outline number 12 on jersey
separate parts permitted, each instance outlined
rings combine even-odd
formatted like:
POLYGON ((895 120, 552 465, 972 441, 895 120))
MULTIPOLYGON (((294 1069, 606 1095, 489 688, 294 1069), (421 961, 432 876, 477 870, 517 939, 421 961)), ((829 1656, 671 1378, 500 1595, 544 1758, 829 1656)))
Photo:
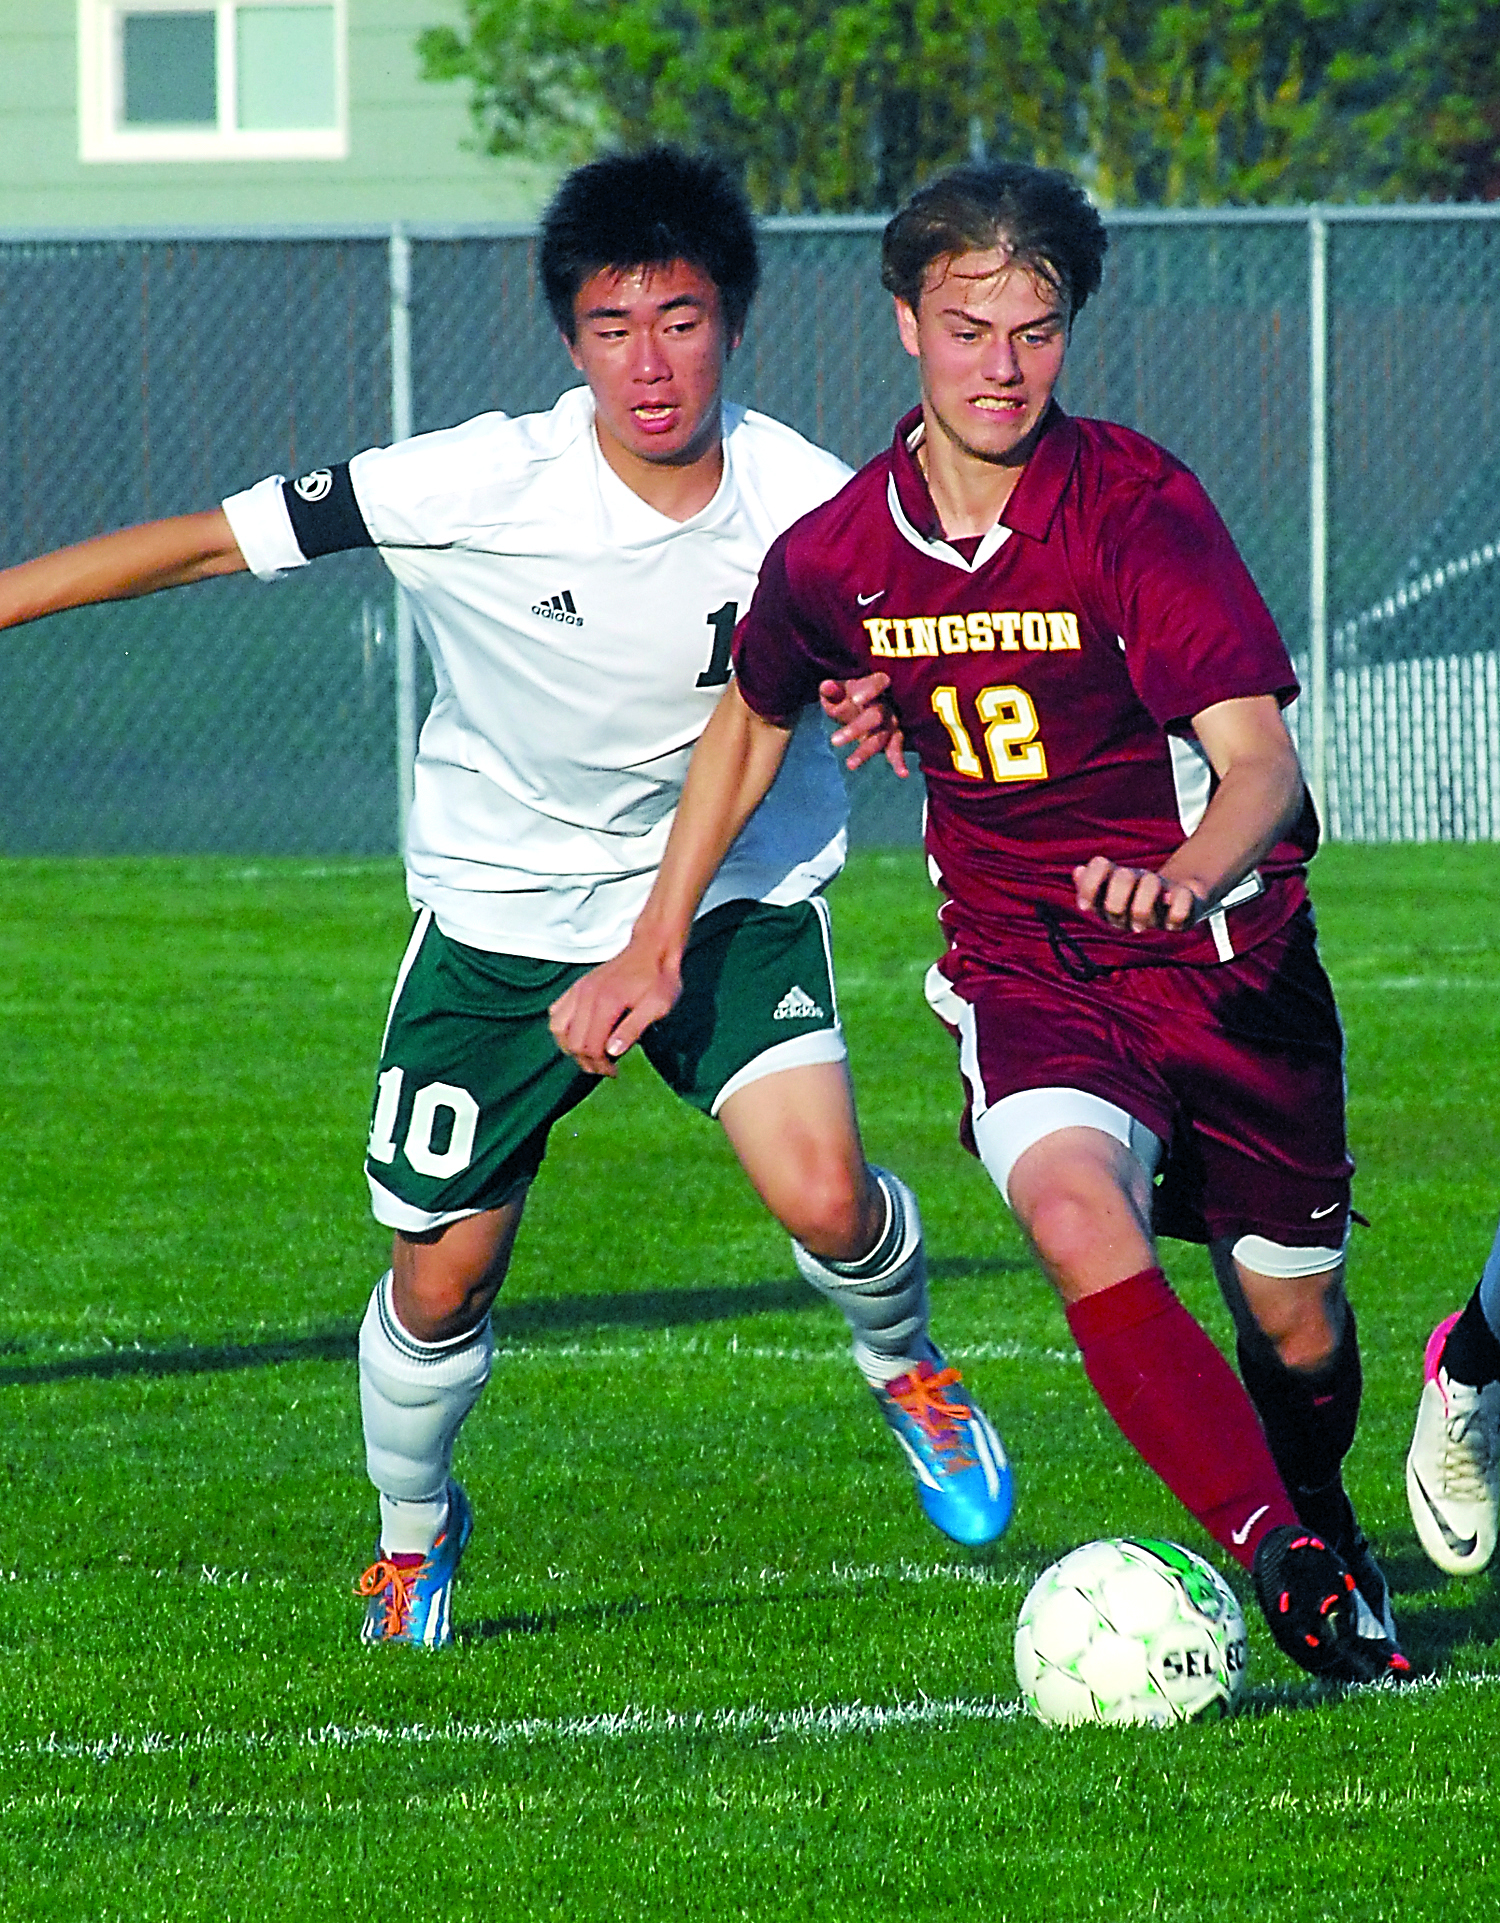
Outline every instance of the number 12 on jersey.
MULTIPOLYGON (((982 737, 992 779, 997 783, 1046 779, 1048 770, 1045 749, 1038 737, 1040 724, 1033 701, 1025 690, 1011 684, 981 688, 974 705, 985 731, 982 737)), ((950 737, 954 772, 972 779, 983 780, 986 772, 961 713, 958 689, 950 684, 933 689, 930 706, 950 737)))

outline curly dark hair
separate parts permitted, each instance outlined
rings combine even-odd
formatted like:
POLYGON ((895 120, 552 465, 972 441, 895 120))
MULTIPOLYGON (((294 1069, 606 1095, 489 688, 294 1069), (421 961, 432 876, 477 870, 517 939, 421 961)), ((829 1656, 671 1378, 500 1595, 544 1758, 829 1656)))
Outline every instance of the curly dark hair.
POLYGON ((680 259, 700 268, 717 286, 730 341, 740 338, 759 279, 759 255, 753 218, 746 196, 726 167, 712 156, 693 154, 662 144, 636 153, 612 154, 577 168, 562 180, 541 222, 540 266, 545 297, 558 328, 570 343, 576 336, 574 306, 578 291, 595 272, 665 265, 680 259))
POLYGON ((915 312, 930 267, 936 262, 1005 244, 1018 261, 1067 299, 1070 321, 1100 284, 1108 236, 1100 216, 1072 175, 1013 161, 962 165, 939 175, 914 192, 884 229, 881 283, 915 312))

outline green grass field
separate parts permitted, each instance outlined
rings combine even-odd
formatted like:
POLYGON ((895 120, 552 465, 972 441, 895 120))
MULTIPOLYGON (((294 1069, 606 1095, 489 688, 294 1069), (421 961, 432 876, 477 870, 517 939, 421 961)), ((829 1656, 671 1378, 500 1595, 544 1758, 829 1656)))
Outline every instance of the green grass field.
MULTIPOLYGON (((4 1198, 0 1272, 0 1916, 10 1917, 819 1918, 1493 1918, 1500 1891, 1500 1601, 1494 1575, 1452 1583, 1428 1567, 1411 1534, 1401 1479, 1426 1332, 1470 1290, 1500 1207, 1500 960, 1490 848, 1331 849, 1315 868, 1325 951, 1345 1008, 1362 1232, 1351 1265, 1366 1358, 1367 1405, 1348 1480, 1393 1584, 1419 1687, 1325 1698, 1278 1657, 1252 1609, 1249 1703, 1233 1721, 1175 1731, 1047 1731, 1018 1714, 1009 1644, 1022 1594, 1044 1563, 1093 1535, 1150 1532, 1209 1547, 1098 1411, 1051 1298, 982 1172, 957 1149, 951 1048, 920 1004, 934 905, 916 855, 864 855, 834 893, 843 1000, 870 1154, 902 1170, 923 1198, 939 1335, 979 1389, 1017 1462, 1018 1514, 997 1550, 973 1558, 934 1535, 846 1354, 841 1323, 803 1287, 711 1125, 673 1103, 638 1062, 558 1130, 498 1318, 504 1353, 459 1448, 479 1524, 455 1603, 461 1641, 445 1655, 359 1647, 353 1585, 373 1534, 355 1408, 354 1331, 384 1254, 359 1174, 375 1045, 407 918, 394 864, 78 861, 2 865, 4 1198)), ((1169 1272, 1221 1342, 1229 1331, 1198 1251, 1168 1247, 1169 1272)))

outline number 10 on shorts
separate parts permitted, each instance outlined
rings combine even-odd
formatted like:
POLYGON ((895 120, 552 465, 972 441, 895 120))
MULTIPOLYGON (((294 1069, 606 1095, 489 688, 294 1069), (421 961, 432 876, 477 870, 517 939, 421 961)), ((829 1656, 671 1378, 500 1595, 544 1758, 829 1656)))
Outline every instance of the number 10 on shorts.
MULTIPOLYGON (((424 1085, 414 1097, 402 1149, 409 1166, 420 1175, 447 1180, 467 1167, 473 1152, 480 1110, 473 1096, 464 1088, 440 1081, 424 1085)), ((401 1108, 404 1070, 394 1065, 380 1074, 368 1152, 371 1161, 386 1166, 394 1162, 397 1152, 395 1128, 401 1108)))

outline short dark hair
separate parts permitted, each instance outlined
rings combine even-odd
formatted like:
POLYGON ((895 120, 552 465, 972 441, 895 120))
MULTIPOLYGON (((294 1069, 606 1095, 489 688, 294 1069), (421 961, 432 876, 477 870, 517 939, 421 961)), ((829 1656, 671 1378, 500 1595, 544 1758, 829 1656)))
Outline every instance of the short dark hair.
POLYGON ((1100 284, 1108 237, 1102 220, 1076 181, 1065 172, 1012 162, 966 164, 943 173, 916 190, 884 228, 881 283, 915 312, 930 267, 936 262, 1005 244, 1015 259, 1067 299, 1070 321, 1100 284))
POLYGON ((705 272, 718 289, 730 340, 740 337, 759 279, 759 255, 752 212, 744 192, 720 160, 662 144, 636 153, 609 155, 579 167, 562 180, 542 220, 540 258, 544 294, 556 324, 568 342, 576 338, 575 301, 579 290, 592 275, 606 268, 623 271, 684 260, 705 272))

